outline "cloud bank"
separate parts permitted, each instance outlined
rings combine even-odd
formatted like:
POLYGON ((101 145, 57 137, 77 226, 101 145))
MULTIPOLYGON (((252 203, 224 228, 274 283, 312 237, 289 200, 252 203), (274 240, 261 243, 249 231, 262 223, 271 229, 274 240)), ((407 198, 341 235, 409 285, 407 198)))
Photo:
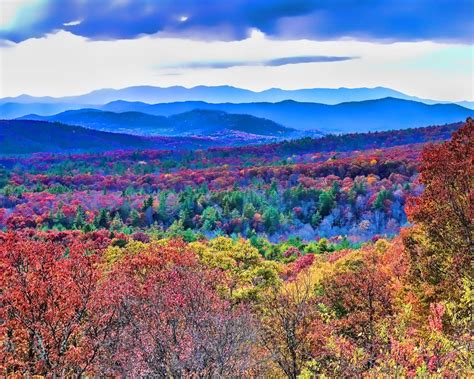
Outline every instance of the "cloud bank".
POLYGON ((304 88, 371 87, 383 86, 421 97, 445 100, 472 100, 472 46, 425 42, 399 42, 392 44, 355 41, 332 41, 286 40, 269 38, 260 33, 253 33, 250 38, 239 41, 205 41, 149 36, 128 40, 94 41, 62 31, 42 38, 32 39, 0 48, 0 97, 19 95, 23 93, 39 96, 62 96, 79 94, 102 88, 119 88, 137 85, 152 85, 164 87, 178 85, 189 87, 200 85, 228 85, 256 90, 262 90, 274 87, 290 89, 304 88), (340 60, 345 57, 358 57, 354 59, 340 60), (333 63, 318 63, 329 60, 333 63), (248 65, 256 61, 258 65, 248 65))

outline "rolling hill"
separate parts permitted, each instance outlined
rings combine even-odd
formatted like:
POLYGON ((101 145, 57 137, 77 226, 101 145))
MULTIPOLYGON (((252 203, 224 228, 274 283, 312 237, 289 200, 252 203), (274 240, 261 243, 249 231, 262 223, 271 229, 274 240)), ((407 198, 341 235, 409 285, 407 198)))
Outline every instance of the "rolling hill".
POLYGON ((459 128, 462 123, 403 130, 368 133, 361 133, 338 135, 328 135, 318 138, 307 137, 293 140, 286 140, 275 143, 275 139, 260 139, 256 138, 250 141, 254 146, 250 146, 247 134, 239 139, 239 134, 235 134, 212 137, 148 137, 99 131, 82 127, 42 121, 24 120, 0 120, 0 156, 21 155, 36 153, 82 153, 101 152, 115 150, 142 150, 146 149, 163 150, 192 150, 218 147, 240 154, 265 154, 269 151, 279 151, 286 154, 301 154, 312 152, 363 150, 371 148, 383 148, 416 143, 421 143, 449 139, 452 132, 459 128))
POLYGON ((140 148, 140 149, 153 148, 154 144, 152 142, 140 137, 101 132, 80 127, 40 121, 16 120, 8 121, 4 120, 0 122, 0 152, 4 154, 14 154, 39 152, 102 151, 113 149, 140 148))
POLYGON ((135 111, 131 111, 119 113, 86 108, 87 109, 71 110, 50 116, 28 115, 22 117, 19 119, 55 122, 71 125, 75 125, 98 130, 118 133, 122 133, 142 135, 149 135, 156 134, 167 135, 171 130, 167 117, 147 114, 135 111))
POLYGON ((125 134, 104 132, 86 128, 42 121, 24 120, 0 120, 0 155, 19 154, 28 154, 41 152, 56 153, 75 153, 98 152, 114 150, 135 150, 150 149, 173 150, 201 149, 216 146, 229 145, 228 141, 219 139, 190 137, 145 137, 125 134))
POLYGON ((252 115, 242 114, 232 114, 221 111, 197 109, 167 117, 173 127, 174 131, 180 135, 190 134, 197 135, 212 135, 223 131, 228 130, 263 136, 271 136, 280 137, 291 136, 295 130, 281 126, 273 121, 263 118, 259 118, 252 115))
POLYGON ((103 131, 118 132, 140 135, 185 136, 193 135, 208 136, 228 132, 240 132, 259 136, 278 137, 291 137, 295 131, 284 127, 272 121, 250 115, 232 114, 215 110, 203 110, 195 109, 168 117, 143 113, 136 111, 129 111, 120 113, 90 109, 68 111, 51 116, 28 115, 21 118, 30 120, 60 122, 65 124, 76 125, 103 131))

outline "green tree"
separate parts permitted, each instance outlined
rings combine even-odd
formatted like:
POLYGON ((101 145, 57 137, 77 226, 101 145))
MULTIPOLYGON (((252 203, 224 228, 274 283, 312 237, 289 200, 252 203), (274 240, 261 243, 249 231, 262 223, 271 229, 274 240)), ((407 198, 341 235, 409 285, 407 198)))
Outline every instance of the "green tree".
POLYGON ((206 231, 210 231, 214 230, 216 221, 218 220, 218 215, 217 211, 214 207, 210 207, 210 206, 205 208, 202 214, 202 218, 203 224, 202 229, 206 231))
POLYGON ((322 218, 323 218, 330 214, 335 205, 334 196, 332 191, 331 190, 329 191, 325 191, 320 194, 319 199, 319 213, 321 217, 322 218))
POLYGON ((101 209, 99 213, 95 218, 94 220, 94 224, 96 227, 97 228, 108 228, 110 220, 110 216, 107 210, 105 209, 101 209))
POLYGON ((392 195, 390 191, 385 189, 382 189, 377 195, 376 199, 373 204, 373 208, 377 210, 382 211, 385 209, 385 204, 386 200, 390 200, 392 197, 392 195))
POLYGON ((277 230, 278 227, 280 223, 280 215, 278 211, 273 207, 272 208, 271 206, 267 208, 263 214, 263 222, 266 229, 269 234, 274 234, 277 230))
POLYGON ((74 222, 74 227, 78 229, 81 229, 85 224, 85 213, 82 206, 80 204, 77 208, 75 217, 74 222))

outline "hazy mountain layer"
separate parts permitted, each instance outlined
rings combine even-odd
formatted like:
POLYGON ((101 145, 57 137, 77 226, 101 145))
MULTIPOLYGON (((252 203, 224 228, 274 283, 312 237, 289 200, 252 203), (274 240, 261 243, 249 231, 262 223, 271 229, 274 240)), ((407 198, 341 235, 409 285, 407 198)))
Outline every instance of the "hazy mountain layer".
POLYGON ((183 136, 189 135, 210 136, 228 131, 246 133, 261 136, 290 137, 296 130, 284 127, 272 121, 250 115, 232 114, 217 110, 201 110, 197 109, 167 117, 159 115, 154 115, 133 111, 128 111, 119 113, 90 109, 68 111, 51 116, 26 115, 22 119, 59 122, 72 125, 76 125, 109 132, 119 132, 142 135, 183 136))

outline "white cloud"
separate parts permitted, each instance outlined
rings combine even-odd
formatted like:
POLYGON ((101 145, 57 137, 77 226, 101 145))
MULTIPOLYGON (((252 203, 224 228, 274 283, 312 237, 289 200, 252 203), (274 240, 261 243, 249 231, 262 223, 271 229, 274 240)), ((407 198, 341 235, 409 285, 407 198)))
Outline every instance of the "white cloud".
POLYGON ((443 100, 473 100, 473 47, 468 45, 453 45, 430 42, 411 42, 387 44, 353 41, 311 41, 307 40, 287 41, 266 38, 261 32, 254 31, 248 39, 241 41, 197 41, 164 37, 157 35, 130 40, 106 41, 92 41, 62 31, 39 39, 32 39, 4 48, 0 47, 0 97, 13 96, 21 94, 61 96, 82 93, 99 88, 118 88, 142 84, 162 86, 183 85, 188 87, 198 85, 229 85, 258 90, 274 87, 286 88, 335 87, 363 87, 386 86, 420 97, 443 100), (221 69, 164 68, 174 66, 184 66, 191 62, 234 61, 260 61, 293 56, 356 56, 360 59, 337 62, 296 64, 275 67, 253 66, 233 67, 221 69), (444 59, 443 65, 426 63, 444 59), (449 59, 460 55, 462 59, 449 59))
POLYGON ((81 24, 82 20, 74 20, 76 21, 72 21, 65 23, 62 24, 65 26, 76 26, 81 24))

